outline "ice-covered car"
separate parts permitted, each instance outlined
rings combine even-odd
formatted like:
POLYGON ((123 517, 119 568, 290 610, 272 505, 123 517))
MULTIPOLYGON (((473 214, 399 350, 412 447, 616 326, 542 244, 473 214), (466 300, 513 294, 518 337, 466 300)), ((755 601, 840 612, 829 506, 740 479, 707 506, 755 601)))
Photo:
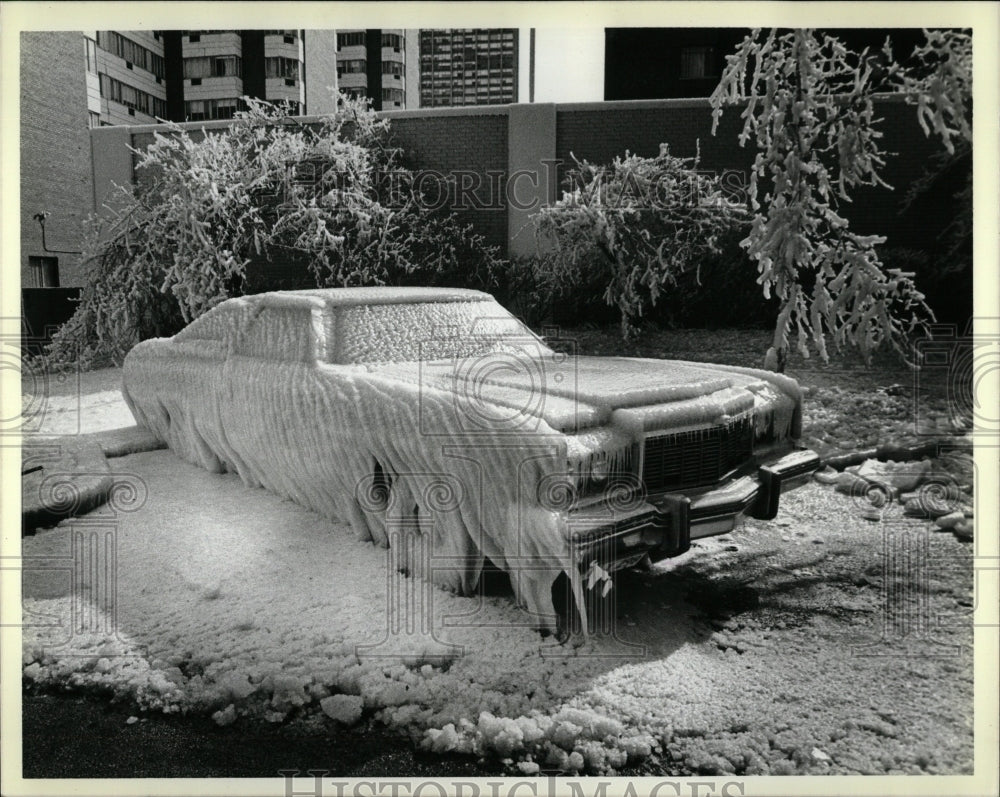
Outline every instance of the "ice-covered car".
POLYGON ((510 575, 516 598, 546 626, 554 626, 552 585, 565 572, 581 610, 583 573, 614 571, 648 557, 655 561, 685 552, 692 539, 725 533, 746 517, 773 518, 782 492, 805 481, 819 464, 815 453, 795 447, 801 424, 801 395, 795 380, 782 375, 744 368, 666 360, 578 356, 554 350, 484 292, 422 288, 347 288, 270 293, 226 300, 171 338, 140 342, 125 360, 123 393, 136 418, 184 458, 215 472, 234 471, 249 485, 261 486, 328 516, 349 522, 361 535, 383 545, 405 545, 407 567, 466 595, 474 592, 487 559, 510 575))

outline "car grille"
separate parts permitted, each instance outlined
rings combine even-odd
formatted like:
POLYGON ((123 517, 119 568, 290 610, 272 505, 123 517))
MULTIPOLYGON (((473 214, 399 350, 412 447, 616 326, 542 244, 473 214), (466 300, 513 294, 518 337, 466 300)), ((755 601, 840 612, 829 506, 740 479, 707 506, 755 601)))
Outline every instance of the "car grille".
POLYGON ((644 448, 643 482, 648 493, 713 485, 752 456, 753 445, 753 421, 749 414, 725 424, 708 428, 646 438, 644 448))

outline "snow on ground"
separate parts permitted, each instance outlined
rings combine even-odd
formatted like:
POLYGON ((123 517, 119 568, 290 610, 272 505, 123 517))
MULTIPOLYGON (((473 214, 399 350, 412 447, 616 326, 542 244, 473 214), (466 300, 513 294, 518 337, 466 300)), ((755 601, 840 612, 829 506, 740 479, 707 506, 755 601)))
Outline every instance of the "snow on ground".
MULTIPOLYGON (((968 546, 920 521, 889 513, 882 525, 863 520, 851 499, 814 484, 786 496, 780 517, 708 542, 676 561, 644 573, 619 574, 600 615, 613 633, 597 634, 585 646, 557 645, 524 626, 527 619, 506 593, 465 599, 395 574, 393 552, 356 540, 349 530, 265 491, 246 487, 232 474, 209 474, 163 450, 111 460, 114 471, 139 476, 147 491, 138 511, 111 515, 109 507, 25 539, 23 555, 44 566, 24 572, 24 675, 35 683, 110 691, 152 710, 209 712, 222 724, 252 717, 277 722, 303 718, 335 727, 374 720, 399 728, 432 749, 469 751, 517 761, 522 772, 546 769, 609 771, 633 762, 660 771, 715 773, 968 773, 972 768, 971 570, 968 546), (894 545, 921 553, 921 561, 952 562, 915 580, 882 554, 894 545), (86 566, 114 542, 113 590, 103 570, 86 566), (95 600, 114 612, 94 613, 95 600)), ((94 423, 110 423, 120 409, 96 392, 82 402, 94 423)))
POLYGON ((22 371, 22 398, 23 432, 26 444, 30 444, 35 435, 66 435, 102 431, 135 425, 135 420, 121 396, 121 369, 109 368, 85 372, 69 371, 61 373, 47 374, 25 367, 22 371))

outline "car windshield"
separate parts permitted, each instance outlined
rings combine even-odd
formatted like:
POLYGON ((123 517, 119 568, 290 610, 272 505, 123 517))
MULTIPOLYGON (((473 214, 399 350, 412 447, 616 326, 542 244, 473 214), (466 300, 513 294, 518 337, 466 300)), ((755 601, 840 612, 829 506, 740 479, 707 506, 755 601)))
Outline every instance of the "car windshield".
POLYGON ((478 356, 491 351, 530 344, 536 349, 542 344, 534 333, 496 302, 484 301, 459 301, 455 302, 439 302, 361 305, 339 308, 336 332, 337 361, 344 364, 362 363, 424 361, 478 356))

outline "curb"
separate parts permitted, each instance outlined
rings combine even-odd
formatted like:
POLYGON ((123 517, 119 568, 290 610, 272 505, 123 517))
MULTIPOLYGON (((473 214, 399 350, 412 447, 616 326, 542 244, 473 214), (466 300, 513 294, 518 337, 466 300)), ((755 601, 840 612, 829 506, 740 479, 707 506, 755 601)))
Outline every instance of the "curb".
POLYGON ((126 428, 80 435, 40 438, 30 446, 22 447, 22 536, 34 534, 39 528, 49 528, 68 518, 84 515, 107 503, 117 483, 107 460, 133 453, 162 449, 167 446, 144 428, 135 426, 126 428))

